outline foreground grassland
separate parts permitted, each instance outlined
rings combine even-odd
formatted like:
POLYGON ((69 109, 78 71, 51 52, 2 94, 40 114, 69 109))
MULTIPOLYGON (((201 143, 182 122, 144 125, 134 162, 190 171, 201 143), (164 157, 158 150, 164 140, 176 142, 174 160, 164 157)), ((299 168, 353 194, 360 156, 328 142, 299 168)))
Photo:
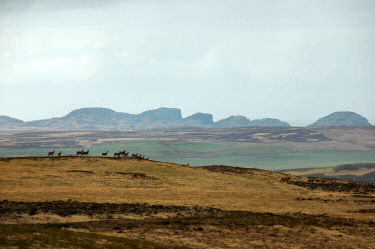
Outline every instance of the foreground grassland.
POLYGON ((336 180, 312 179, 261 170, 218 166, 204 167, 190 167, 167 163, 129 159, 99 158, 63 157, 59 158, 0 158, 0 247, 41 248, 49 247, 68 248, 307 248, 374 248, 375 220, 375 184, 336 180))

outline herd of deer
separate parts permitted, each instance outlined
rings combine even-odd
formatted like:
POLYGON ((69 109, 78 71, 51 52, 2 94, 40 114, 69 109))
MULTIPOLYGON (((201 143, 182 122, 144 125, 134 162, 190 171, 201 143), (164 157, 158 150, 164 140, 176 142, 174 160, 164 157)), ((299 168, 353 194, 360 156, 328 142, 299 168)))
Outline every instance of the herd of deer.
MULTIPOLYGON (((48 152, 48 157, 51 156, 53 156, 55 152, 55 150, 51 151, 53 152, 48 152)), ((58 155, 56 155, 60 157, 62 155, 62 151, 58 152, 58 155)))
POLYGON ((76 154, 76 156, 88 156, 89 150, 85 151, 82 149, 81 151, 77 151, 76 154))
MULTIPOLYGON (((149 160, 149 158, 144 155, 143 155, 136 153, 137 154, 132 154, 132 156, 130 157, 140 160, 149 160)), ((126 152, 126 150, 121 151, 115 152, 113 157, 122 157, 120 156, 127 157, 129 153, 130 152, 126 152)), ((76 154, 76 156, 88 156, 89 152, 89 150, 85 151, 82 149, 81 151, 77 151, 76 154)), ((55 152, 55 150, 48 152, 48 157, 53 157, 55 152)), ((108 151, 102 153, 101 157, 107 157, 108 153, 108 151)), ((59 157, 61 157, 62 153, 62 151, 61 151, 56 155, 59 157)))
MULTIPOLYGON (((123 151, 116 152, 114 153, 114 157, 127 156, 128 154, 129 153, 125 151, 127 150, 123 150, 123 151)), ((102 152, 102 158, 103 156, 104 152, 103 154, 102 152)), ((108 152, 109 151, 105 152, 108 153, 108 152)), ((106 157, 106 154, 105 155, 106 157)))

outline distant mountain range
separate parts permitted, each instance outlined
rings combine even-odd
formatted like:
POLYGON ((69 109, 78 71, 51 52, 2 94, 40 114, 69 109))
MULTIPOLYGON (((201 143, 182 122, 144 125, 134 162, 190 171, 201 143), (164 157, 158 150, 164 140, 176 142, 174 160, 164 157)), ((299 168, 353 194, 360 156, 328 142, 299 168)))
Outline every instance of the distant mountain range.
MULTIPOLYGON (((105 108, 81 108, 73 111, 63 117, 32 121, 26 122, 6 116, 0 116, 0 130, 27 130, 31 131, 40 130, 107 130, 134 129, 157 129, 175 127, 196 127, 219 128, 229 128, 253 126, 278 127, 290 127, 289 123, 274 119, 268 118, 249 121, 249 119, 243 116, 233 116, 214 122, 212 114, 204 113, 197 113, 182 119, 181 110, 176 108, 160 108, 143 112, 139 114, 132 114, 120 112, 105 108)), ((317 121, 310 126, 346 126, 350 125, 361 126, 370 126, 367 120, 361 116, 357 114, 349 112, 334 113, 317 121)))
POLYGON ((213 120, 213 115, 206 113, 197 113, 182 119, 181 110, 176 108, 160 108, 143 112, 139 114, 132 114, 120 112, 105 108, 81 108, 73 111, 63 117, 40 120, 24 122, 23 121, 5 116, 0 116, 0 128, 11 128, 25 130, 108 130, 131 129, 152 129, 176 127, 189 127, 226 128, 252 126, 273 126, 277 127, 284 126, 289 127, 289 124, 276 119, 264 119, 251 121, 243 116, 234 116, 215 122, 213 120))

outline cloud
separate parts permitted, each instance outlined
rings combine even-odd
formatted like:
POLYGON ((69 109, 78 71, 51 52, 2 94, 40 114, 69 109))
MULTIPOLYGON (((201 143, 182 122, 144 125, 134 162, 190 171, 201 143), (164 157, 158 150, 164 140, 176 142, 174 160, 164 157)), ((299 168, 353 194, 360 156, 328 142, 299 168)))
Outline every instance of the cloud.
POLYGON ((69 10, 90 8, 94 8, 113 5, 123 1, 117 0, 104 0, 106 1, 100 0, 0 0, 0 13, 7 13, 32 12, 43 12, 52 11, 69 10))
POLYGON ((66 57, 44 58, 39 58, 31 61, 21 62, 15 62, 5 66, 0 64, 0 84, 7 85, 41 84, 68 84, 72 82, 90 79, 95 73, 95 68, 97 64, 94 56, 78 56, 76 57, 66 57))
POLYGON ((70 28, 47 27, 39 28, 39 27, 26 30, 20 28, 15 27, 11 28, 1 28, 0 47, 0 84, 14 85, 15 84, 45 83, 52 82, 58 83, 90 79, 99 65, 99 59, 101 50, 105 48, 109 42, 110 36, 103 32, 80 27, 70 28))
POLYGON ((75 27, 71 28, 67 27, 62 28, 60 27, 33 27, 28 29, 15 27, 11 28, 6 27, 4 28, 0 28, 0 32, 2 35, 0 38, 0 51, 5 49, 17 51, 21 51, 26 54, 49 52, 52 50, 95 50, 103 48, 108 42, 110 36, 106 33, 82 27, 75 27))

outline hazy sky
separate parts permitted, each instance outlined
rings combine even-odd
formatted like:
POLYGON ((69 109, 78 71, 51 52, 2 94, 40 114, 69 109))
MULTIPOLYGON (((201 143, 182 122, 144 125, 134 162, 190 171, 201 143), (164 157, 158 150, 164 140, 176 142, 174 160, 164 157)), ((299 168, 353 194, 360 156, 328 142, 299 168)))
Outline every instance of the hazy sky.
POLYGON ((368 118, 375 125, 375 0, 255 0, 251 1, 175 0, 171 1, 37 0, 0 0, 0 115, 6 115, 24 120, 31 120, 62 116, 74 109, 85 107, 104 107, 128 113, 136 113, 160 107, 173 107, 180 108, 184 117, 200 111, 212 113, 217 120, 233 115, 244 115, 251 119, 270 117, 277 118, 295 125, 305 125, 335 111, 354 111, 368 118))

